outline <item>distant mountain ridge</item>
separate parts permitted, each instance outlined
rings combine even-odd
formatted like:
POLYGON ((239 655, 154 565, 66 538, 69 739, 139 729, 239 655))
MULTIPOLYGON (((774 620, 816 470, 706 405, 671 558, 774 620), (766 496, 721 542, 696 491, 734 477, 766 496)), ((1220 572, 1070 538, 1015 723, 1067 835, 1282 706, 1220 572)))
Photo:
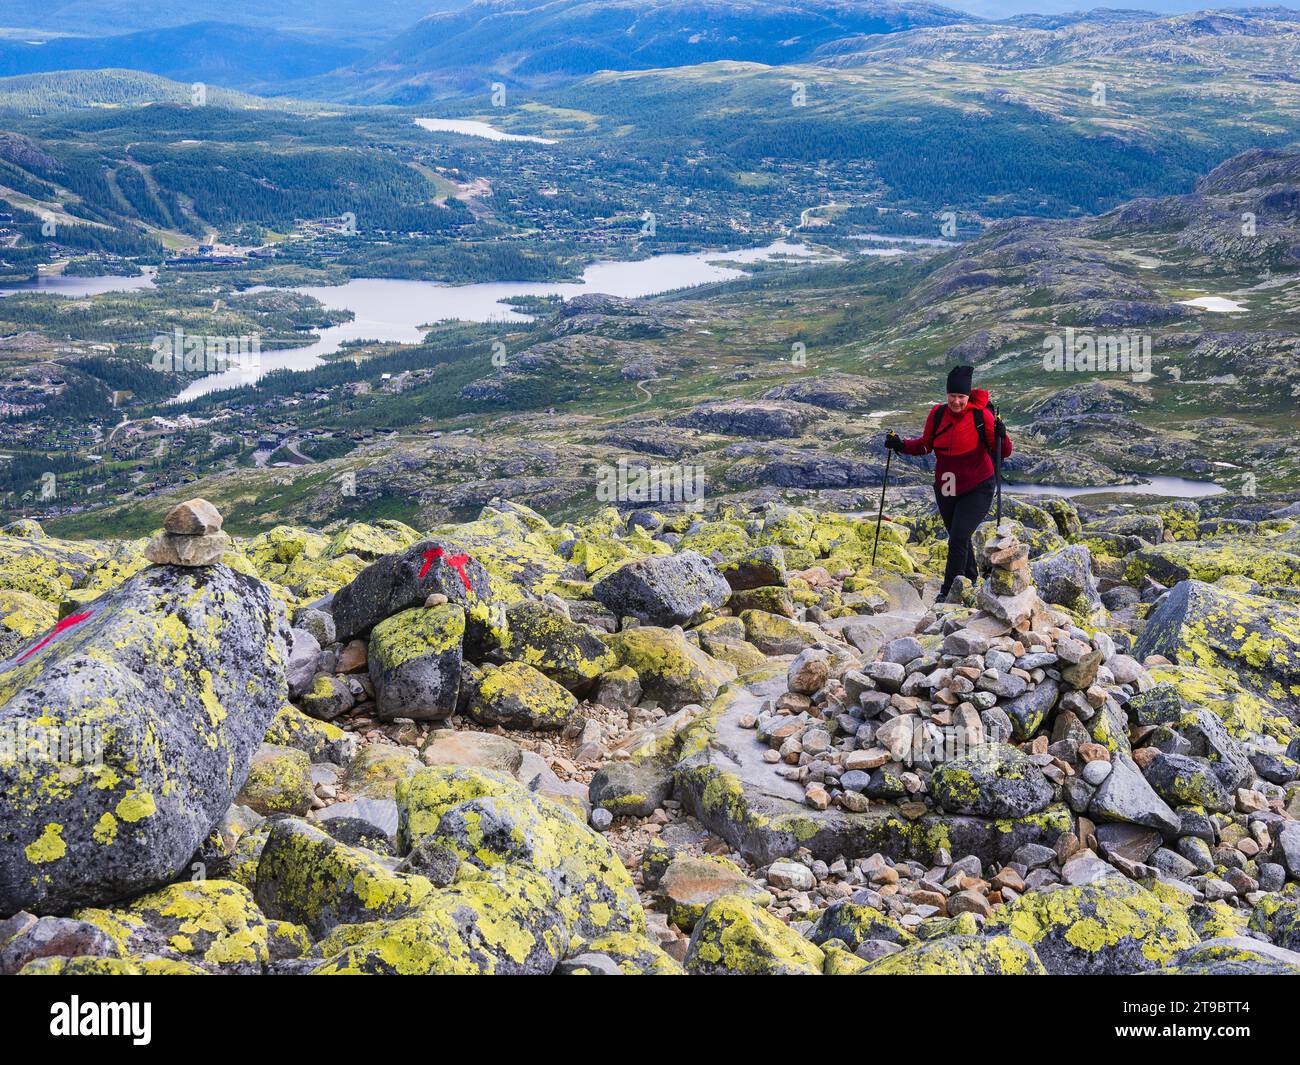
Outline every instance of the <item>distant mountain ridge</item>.
POLYGON ((508 84, 538 86, 609 70, 641 70, 731 60, 775 65, 807 61, 820 46, 845 37, 894 33, 916 27, 950 25, 970 18, 956 9, 928 2, 901 3, 890 0, 681 0, 669 4, 650 0, 478 0, 462 10, 430 15, 350 69, 317 84, 325 94, 345 92, 367 100, 402 103, 501 81, 508 84))
POLYGON ((206 22, 105 37, 82 38, 56 37, 42 43, 0 40, 0 77, 66 70, 134 69, 187 83, 204 82, 239 89, 250 89, 320 74, 355 60, 366 51, 360 46, 310 39, 262 27, 206 22))

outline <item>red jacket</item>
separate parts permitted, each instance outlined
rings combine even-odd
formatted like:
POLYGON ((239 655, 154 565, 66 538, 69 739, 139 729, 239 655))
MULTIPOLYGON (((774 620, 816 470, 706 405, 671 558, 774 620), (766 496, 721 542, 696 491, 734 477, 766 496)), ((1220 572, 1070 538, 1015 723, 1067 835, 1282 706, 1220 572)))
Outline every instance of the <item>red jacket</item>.
MULTIPOLYGON (((995 417, 988 409, 989 393, 982 389, 974 389, 971 394, 969 406, 961 415, 954 416, 945 403, 938 405, 930 411, 922 437, 904 440, 902 450, 909 455, 936 454, 935 482, 942 492, 945 487, 945 476, 949 474, 947 494, 961 495, 993 476, 995 472, 990 449, 996 446, 995 417), (978 408, 983 411, 986 445, 979 440, 973 409, 978 408)), ((1002 455, 1004 459, 1012 454, 1012 441, 1004 435, 1002 441, 1002 455)))

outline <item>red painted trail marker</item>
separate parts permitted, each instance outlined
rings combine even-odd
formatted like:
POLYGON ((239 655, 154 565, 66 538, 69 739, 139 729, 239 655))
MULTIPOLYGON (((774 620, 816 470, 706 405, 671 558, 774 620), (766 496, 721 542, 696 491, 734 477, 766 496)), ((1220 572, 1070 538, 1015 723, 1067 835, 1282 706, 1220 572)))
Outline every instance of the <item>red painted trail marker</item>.
POLYGON ((17 662, 23 661, 43 648, 60 633, 92 617, 93 611, 88 611, 83 613, 70 615, 58 621, 54 628, 41 641, 17 658, 17 662))
POLYGON ((435 561, 443 558, 449 566, 456 569, 466 590, 472 592, 472 585, 465 568, 470 558, 465 553, 447 556, 442 548, 438 547, 424 553, 424 564, 419 574, 419 579, 424 579, 435 561))

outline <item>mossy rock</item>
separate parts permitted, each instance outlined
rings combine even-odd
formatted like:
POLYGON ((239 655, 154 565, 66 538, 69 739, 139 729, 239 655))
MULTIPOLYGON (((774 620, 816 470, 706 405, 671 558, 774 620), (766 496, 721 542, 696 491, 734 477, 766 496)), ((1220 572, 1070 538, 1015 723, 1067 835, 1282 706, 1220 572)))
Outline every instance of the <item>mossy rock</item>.
POLYGON ((740 615, 745 627, 747 641, 764 653, 770 655, 795 654, 819 642, 819 638, 805 626, 782 616, 761 610, 745 610, 740 615))
MULTIPOLYGON (((575 944, 575 948, 580 946, 581 952, 577 960, 589 955, 599 956, 612 962, 622 975, 685 975, 685 970, 657 944, 645 937, 628 933, 614 933, 597 938, 591 942, 575 944)), ((566 971, 572 975, 582 974, 583 970, 580 966, 566 966, 566 971)))
POLYGON ((121 909, 88 909, 77 912, 76 918, 94 925, 113 938, 127 958, 143 954, 159 954, 215 972, 259 974, 270 960, 268 923, 247 888, 230 880, 198 880, 172 884, 137 898, 121 909))
POLYGON ((368 644, 368 670, 375 687, 377 711, 381 719, 408 717, 419 720, 440 720, 450 716, 456 709, 461 678, 462 644, 466 629, 466 611, 460 604, 447 603, 433 608, 418 607, 401 611, 374 626, 368 644))
POLYGON ((33 643, 44 633, 52 629, 58 620, 60 612, 58 606, 29 592, 8 588, 0 588, 0 660, 16 655, 27 645, 33 643))
POLYGON ((1020 818, 1039 812, 1053 800, 1053 788, 1036 764, 1019 749, 1003 744, 988 744, 979 748, 970 756, 941 763, 933 773, 930 787, 935 799, 946 811, 992 818, 1020 818))
POLYGON ((851 950, 855 950, 866 940, 881 940, 905 947, 916 942, 916 936, 903 927, 896 919, 868 906, 845 900, 834 903, 823 911, 809 935, 810 941, 819 945, 832 940, 841 940, 851 950))
POLYGON ((361 523, 350 524, 336 534, 330 541, 324 553, 327 558, 335 558, 349 554, 369 562, 403 549, 420 540, 420 534, 415 530, 398 522, 389 521, 376 525, 361 523))
POLYGON ((1160 654, 1177 664, 1199 666, 1226 681, 1232 678, 1245 689, 1282 708, 1300 713, 1300 608, 1257 596, 1236 593, 1196 580, 1186 580, 1166 594, 1148 618, 1133 654, 1140 660, 1150 654, 1160 654))
POLYGON ((377 921, 345 929, 316 947, 328 960, 313 972, 317 975, 549 975, 568 949, 571 938, 557 907, 554 889, 543 877, 527 869, 500 869, 432 891, 411 914, 396 920, 377 921))
POLYGON ((64 975, 87 976, 151 975, 208 975, 208 971, 196 965, 181 961, 159 958, 126 959, 83 956, 68 957, 46 957, 37 959, 25 965, 18 975, 64 975))
POLYGON ((1266 731, 1266 724, 1277 714, 1267 701, 1241 687, 1234 677, 1192 665, 1150 666, 1151 679, 1158 685, 1167 685, 1176 695, 1180 703, 1208 709, 1218 717, 1230 734, 1239 739, 1250 739, 1266 731))
POLYGON ((330 762, 346 766, 357 750, 357 741, 354 736, 327 722, 318 720, 303 713, 291 704, 286 704, 275 717, 265 736, 264 743, 293 748, 304 752, 311 762, 330 762))
POLYGON ((1300 951, 1300 896, 1266 895, 1255 907, 1248 925, 1249 930, 1263 933, 1273 943, 1288 950, 1300 951))
POLYGON ((1178 952, 1199 942, 1184 910, 1168 905, 1152 892, 1126 879, 1113 878, 1102 881, 1023 895, 986 922, 986 933, 1010 935, 1032 946, 1050 974, 1117 975, 1152 971, 1168 963, 1178 952))
POLYGON ((736 666, 718 661, 691 643, 679 629, 666 629, 649 626, 639 626, 605 637, 620 666, 628 666, 637 672, 645 694, 672 711, 691 703, 706 704, 713 699, 722 685, 736 677, 736 666))
POLYGON ((1300 554, 1238 539, 1166 543, 1142 548, 1129 557, 1124 579, 1137 585, 1146 575, 1168 587, 1189 579, 1213 583, 1226 576, 1244 577, 1263 585, 1300 586, 1300 554))
POLYGON ((863 975, 1045 975, 1047 971, 1032 947, 1010 935, 954 935, 917 943, 897 953, 887 955, 868 964, 862 971, 863 975))
POLYGON ((366 744, 360 748, 347 773, 346 784, 348 791, 357 797, 392 800, 398 782, 421 770, 423 766, 418 758, 405 749, 384 744, 366 744))
POLYGON ((280 814, 304 815, 312 808, 314 796, 309 758, 306 753, 295 748, 264 744, 254 756, 243 788, 236 801, 263 815, 280 814))
POLYGON ((471 717, 481 725, 536 730, 556 730, 565 726, 577 711, 577 700, 570 692, 532 667, 522 662, 509 662, 500 667, 486 667, 470 696, 468 710, 471 717))
POLYGON ((696 975, 822 975, 825 958, 822 950, 754 902, 729 894, 707 905, 692 934, 684 962, 686 972, 696 975))
POLYGON ((595 680, 615 666, 614 655, 593 632, 540 602, 528 601, 507 608, 507 635, 498 652, 505 658, 527 664, 574 692, 581 693, 589 689, 595 680))
POLYGON ((524 866, 541 875, 557 894, 556 904, 570 933, 590 940, 611 932, 645 932, 645 916, 630 876, 608 842, 572 811, 535 794, 504 774, 467 767, 432 767, 398 785, 399 850, 404 852, 421 839, 430 835, 453 849, 465 863, 487 870, 524 866))
POLYGON ((700 857, 684 856, 673 861, 663 875, 659 888, 667 907, 670 922, 686 932, 693 929, 711 903, 724 896, 738 896, 766 909, 774 902, 771 894, 755 885, 741 869, 728 859, 718 856, 705 855, 700 857))
POLYGON ((285 819, 274 822, 262 851, 256 875, 256 900, 266 915, 305 926, 314 939, 324 937, 338 924, 359 924, 370 920, 404 916, 434 888, 426 878, 391 872, 373 852, 347 846, 305 821, 285 819))
POLYGON ((789 618, 795 618, 797 609, 794 594, 788 587, 770 586, 737 591, 733 591, 727 605, 734 611, 759 610, 789 618))

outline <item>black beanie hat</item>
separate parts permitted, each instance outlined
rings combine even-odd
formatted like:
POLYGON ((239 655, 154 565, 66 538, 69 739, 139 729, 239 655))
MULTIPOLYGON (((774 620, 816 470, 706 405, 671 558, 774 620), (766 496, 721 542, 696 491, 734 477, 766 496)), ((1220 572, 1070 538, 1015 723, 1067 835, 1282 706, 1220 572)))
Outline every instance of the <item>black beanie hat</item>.
POLYGON ((947 377, 947 383, 946 392, 951 393, 971 395, 974 366, 964 365, 952 368, 947 377))

